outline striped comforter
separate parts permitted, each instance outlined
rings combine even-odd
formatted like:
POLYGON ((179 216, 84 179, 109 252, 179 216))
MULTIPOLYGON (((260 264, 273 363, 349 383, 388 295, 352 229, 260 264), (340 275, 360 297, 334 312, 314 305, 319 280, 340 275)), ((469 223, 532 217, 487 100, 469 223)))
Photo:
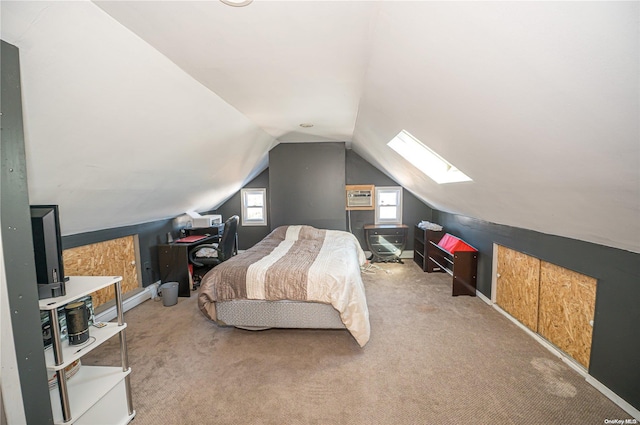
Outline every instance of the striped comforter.
POLYGON ((212 320, 216 320, 215 302, 237 299, 264 300, 291 300, 317 302, 331 304, 340 314, 342 321, 361 347, 369 341, 370 331, 369 317, 364 288, 360 273, 360 265, 364 264, 366 258, 356 238, 349 232, 319 229, 304 226, 280 226, 255 246, 213 268, 202 280, 198 296, 198 305, 202 312, 212 320))

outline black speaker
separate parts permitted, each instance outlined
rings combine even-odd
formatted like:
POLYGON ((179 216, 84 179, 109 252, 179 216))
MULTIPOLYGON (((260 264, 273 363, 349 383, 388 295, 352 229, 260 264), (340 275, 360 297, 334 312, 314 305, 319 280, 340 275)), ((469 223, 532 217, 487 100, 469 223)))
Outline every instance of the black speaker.
POLYGON ((81 301, 71 303, 65 306, 65 312, 68 336, 69 344, 74 345, 82 344, 88 340, 89 336, 88 322, 89 316, 89 311, 85 303, 81 301))

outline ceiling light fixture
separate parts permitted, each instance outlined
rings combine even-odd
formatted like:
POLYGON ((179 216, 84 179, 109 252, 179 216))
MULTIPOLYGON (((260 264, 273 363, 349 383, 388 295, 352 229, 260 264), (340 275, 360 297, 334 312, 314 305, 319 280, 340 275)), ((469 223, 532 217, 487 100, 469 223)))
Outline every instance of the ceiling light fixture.
POLYGON ((314 126, 312 123, 302 123, 301 122, 300 127, 306 128, 310 128, 314 126))
POLYGON ((237 7, 243 7, 248 5, 252 3, 253 0, 219 0, 223 3, 230 6, 237 7))

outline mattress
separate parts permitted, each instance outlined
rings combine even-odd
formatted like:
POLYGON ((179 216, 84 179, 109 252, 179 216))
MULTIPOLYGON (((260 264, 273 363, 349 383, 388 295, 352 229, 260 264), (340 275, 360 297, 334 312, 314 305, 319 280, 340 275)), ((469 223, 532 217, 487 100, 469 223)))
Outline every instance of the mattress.
POLYGON ((360 266, 367 260, 356 238, 351 233, 333 230, 317 229, 310 226, 280 226, 253 247, 215 267, 203 277, 198 296, 198 303, 202 312, 212 320, 220 320, 216 311, 216 305, 223 301, 239 300, 290 301, 318 303, 331 305, 338 313, 342 323, 354 337, 360 346, 364 346, 370 337, 369 316, 364 287, 360 273, 360 266))

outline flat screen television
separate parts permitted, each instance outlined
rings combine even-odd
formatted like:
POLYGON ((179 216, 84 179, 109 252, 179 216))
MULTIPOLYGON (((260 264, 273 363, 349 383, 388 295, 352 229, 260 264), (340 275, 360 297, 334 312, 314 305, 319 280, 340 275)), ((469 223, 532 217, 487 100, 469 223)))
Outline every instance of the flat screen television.
POLYGON ((59 220, 58 205, 32 205, 30 208, 35 262, 39 299, 62 296, 66 294, 65 285, 65 278, 62 253, 62 243, 59 220))

